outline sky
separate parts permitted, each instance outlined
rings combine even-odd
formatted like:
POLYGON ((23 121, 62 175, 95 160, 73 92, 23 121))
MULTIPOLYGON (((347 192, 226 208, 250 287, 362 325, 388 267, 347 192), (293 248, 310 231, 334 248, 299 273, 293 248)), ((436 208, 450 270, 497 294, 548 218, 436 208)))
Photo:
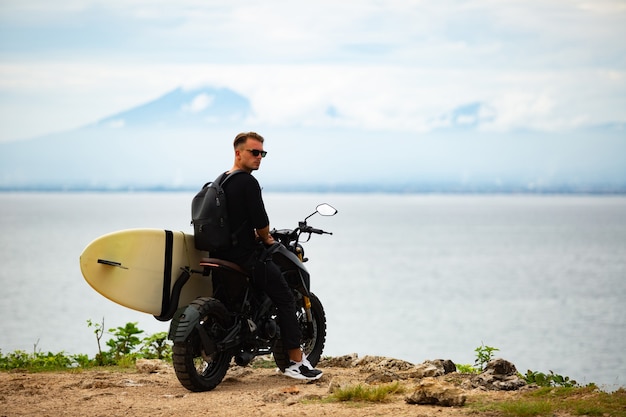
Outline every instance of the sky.
POLYGON ((191 88, 203 85, 229 88, 249 98, 253 109, 252 122, 267 126, 338 126, 422 133, 453 125, 470 125, 481 131, 520 131, 563 132, 590 127, 625 127, 626 111, 626 0, 439 0, 435 1, 405 0, 323 0, 307 3, 289 1, 155 0, 0 0, 0 142, 74 129, 154 99, 178 87, 191 88))

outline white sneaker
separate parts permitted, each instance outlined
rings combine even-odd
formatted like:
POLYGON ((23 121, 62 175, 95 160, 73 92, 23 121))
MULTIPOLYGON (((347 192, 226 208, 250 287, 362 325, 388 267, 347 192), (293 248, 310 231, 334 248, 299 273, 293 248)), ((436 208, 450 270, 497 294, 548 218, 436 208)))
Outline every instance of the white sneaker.
POLYGON ((316 380, 322 377, 323 374, 322 371, 315 369, 309 362, 303 354, 303 358, 301 362, 297 362, 291 361, 290 366, 286 368, 283 374, 292 378, 302 380, 316 380))

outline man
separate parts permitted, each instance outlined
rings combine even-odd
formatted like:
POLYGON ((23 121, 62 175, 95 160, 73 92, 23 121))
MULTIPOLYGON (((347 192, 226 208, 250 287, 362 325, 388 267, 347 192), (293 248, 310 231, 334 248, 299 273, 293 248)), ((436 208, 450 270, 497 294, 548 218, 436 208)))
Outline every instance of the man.
POLYGON ((231 230, 237 231, 237 243, 231 249, 214 254, 213 256, 237 263, 253 275, 255 286, 264 291, 271 298, 278 310, 278 317, 282 341, 291 361, 290 366, 284 370, 284 374, 296 379, 315 380, 322 376, 322 372, 312 367, 300 348, 301 332, 296 316, 296 306, 293 294, 281 273, 279 267, 270 261, 260 266, 257 261, 260 251, 259 241, 268 246, 276 243, 270 233, 269 219, 262 199, 260 186, 257 180, 251 175, 252 171, 258 170, 262 159, 267 153, 263 148, 264 137, 254 132, 239 133, 234 140, 234 149, 235 155, 233 167, 227 172, 244 171, 231 177, 223 186, 228 203, 228 211, 231 230))

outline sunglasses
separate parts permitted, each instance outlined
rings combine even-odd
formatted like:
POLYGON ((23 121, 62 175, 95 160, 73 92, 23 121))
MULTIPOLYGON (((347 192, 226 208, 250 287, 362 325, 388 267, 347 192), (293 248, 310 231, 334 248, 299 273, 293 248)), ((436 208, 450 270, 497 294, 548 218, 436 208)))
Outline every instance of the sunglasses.
POLYGON ((267 155, 267 151, 265 151, 254 149, 245 149, 250 152, 251 152, 254 157, 258 157, 259 155, 263 158, 267 155))

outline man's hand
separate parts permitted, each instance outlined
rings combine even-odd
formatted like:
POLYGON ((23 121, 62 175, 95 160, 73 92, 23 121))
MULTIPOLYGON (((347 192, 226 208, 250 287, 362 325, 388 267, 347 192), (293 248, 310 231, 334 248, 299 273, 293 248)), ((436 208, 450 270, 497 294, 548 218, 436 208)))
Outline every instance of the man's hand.
POLYGON ((269 246, 274 244, 275 242, 273 236, 269 233, 269 229, 270 230, 269 225, 264 228, 255 230, 257 236, 260 241, 269 246))

